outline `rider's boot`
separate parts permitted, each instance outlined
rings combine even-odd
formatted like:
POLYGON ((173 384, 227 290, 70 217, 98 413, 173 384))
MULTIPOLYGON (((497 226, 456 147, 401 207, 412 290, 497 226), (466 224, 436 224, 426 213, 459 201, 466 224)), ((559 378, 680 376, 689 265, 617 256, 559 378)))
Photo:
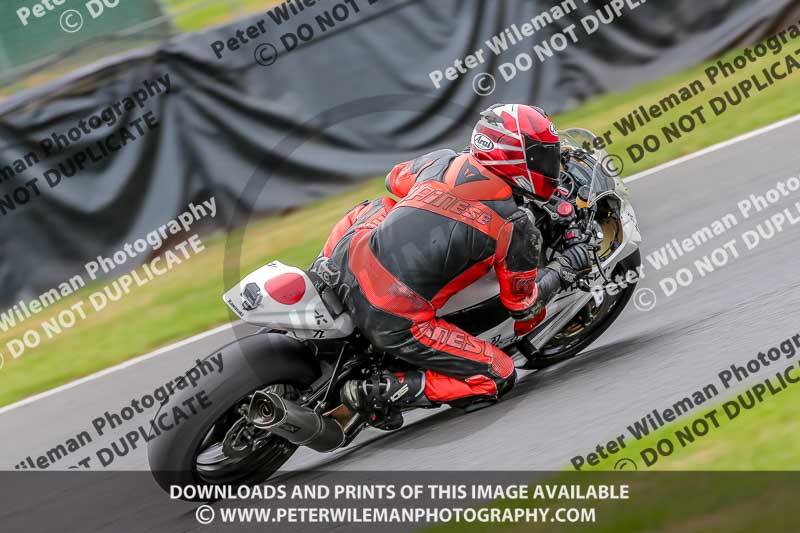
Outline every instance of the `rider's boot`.
POLYGON ((435 405, 424 395, 425 383, 425 373, 421 370, 395 373, 387 372, 377 374, 366 380, 352 380, 345 383, 342 388, 340 395, 343 403, 353 410, 367 414, 369 424, 380 429, 390 430, 397 429, 402 426, 403 420, 401 411, 406 408, 423 407, 430 407, 435 405))
POLYGON ((499 402, 501 397, 513 388, 517 379, 516 369, 511 375, 498 386, 497 394, 493 395, 479 395, 466 397, 446 402, 450 407, 462 410, 466 413, 470 413, 493 405, 499 402))

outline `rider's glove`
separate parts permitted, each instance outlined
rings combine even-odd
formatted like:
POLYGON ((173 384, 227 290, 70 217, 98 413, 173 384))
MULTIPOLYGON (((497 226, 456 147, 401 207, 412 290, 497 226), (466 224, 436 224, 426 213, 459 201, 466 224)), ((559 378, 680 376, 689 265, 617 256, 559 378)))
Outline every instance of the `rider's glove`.
POLYGON ((564 288, 571 286, 584 276, 591 272, 592 266, 588 248, 585 244, 578 244, 568 248, 556 259, 546 267, 558 273, 564 288))

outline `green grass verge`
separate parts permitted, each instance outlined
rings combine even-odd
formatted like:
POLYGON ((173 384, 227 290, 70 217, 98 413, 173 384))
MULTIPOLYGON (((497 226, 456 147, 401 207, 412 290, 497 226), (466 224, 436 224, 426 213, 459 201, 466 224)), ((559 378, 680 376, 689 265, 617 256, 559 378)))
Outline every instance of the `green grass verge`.
POLYGON ((259 12, 265 12, 274 5, 279 4, 283 0, 228 0, 224 2, 210 2, 206 0, 164 0, 163 3, 166 9, 173 17, 173 24, 179 29, 184 32, 198 31, 210 27, 238 18, 259 12))
MULTIPOLYGON (((690 415, 628 446, 596 466, 556 475, 541 483, 570 485, 629 484, 630 499, 604 502, 564 501, 557 503, 501 500, 493 503, 490 507, 509 508, 539 506, 550 509, 551 517, 557 507, 596 508, 596 522, 580 524, 511 524, 499 526, 488 524, 448 524, 425 531, 469 533, 503 531, 509 532, 581 530, 615 533, 647 531, 652 532, 676 532, 690 531, 725 532, 800 531, 800 516, 791 511, 800 492, 800 447, 793 443, 800 430, 796 409, 800 396, 800 386, 790 387, 774 396, 767 395, 761 403, 730 420, 717 405, 719 427, 714 427, 704 436, 695 436, 695 441, 682 446, 675 434, 716 408, 699 408, 690 415), (647 467, 639 452, 655 447, 664 438, 674 443, 675 452, 647 467), (637 461, 638 471, 610 472, 622 457, 637 461)), ((618 433, 630 434, 622 428, 612 428, 618 433)), ((734 396, 724 400, 734 401, 734 396)))
MULTIPOLYGON (((208 329, 228 320, 227 310, 221 301, 225 235, 216 235, 204 239, 206 251, 144 287, 136 289, 122 301, 109 305, 102 314, 92 314, 73 328, 15 360, 11 360, 5 348, 5 342, 21 335, 26 328, 37 326, 87 294, 80 294, 53 307, 16 329, 0 335, 0 349, 6 356, 5 366, 0 372, 0 406, 102 369, 158 347, 208 329)), ((290 215, 269 218, 250 225, 245 231, 242 264, 243 271, 249 271, 273 259, 304 266, 314 257, 332 226, 351 206, 363 200, 383 194, 382 180, 374 180, 339 196, 318 202, 290 215)), ((662 163, 800 112, 800 101, 796 96, 800 87, 800 76, 794 75, 762 93, 754 96, 732 112, 717 118, 710 118, 709 123, 637 164, 626 161, 626 174, 662 163)), ((599 131, 609 130, 614 122, 641 104, 649 105, 703 75, 702 68, 697 68, 618 94, 603 96, 578 109, 556 117, 558 127, 580 126, 599 131)), ((772 62, 763 60, 692 101, 626 139, 619 139, 608 151, 623 155, 628 144, 641 141, 645 134, 658 132, 661 127, 772 62)))
POLYGON ((583 501, 539 502, 499 500, 489 506, 504 509, 537 506, 549 509, 552 517, 557 507, 595 508, 595 523, 563 524, 558 523, 493 525, 489 524, 448 524, 425 531, 469 533, 503 531, 511 532, 583 530, 614 533, 647 531, 652 532, 725 532, 800 531, 800 516, 791 511, 800 492, 800 447, 793 443, 800 430, 800 421, 796 415, 796 407, 800 397, 800 385, 791 385, 774 395, 766 394, 761 402, 731 418, 726 415, 722 404, 736 401, 737 395, 723 396, 721 403, 697 408, 685 417, 639 440, 634 440, 625 428, 609 428, 610 436, 624 432, 628 446, 592 467, 555 475, 541 483, 571 485, 628 484, 631 499, 605 502, 583 501), (648 465, 642 458, 642 450, 658 448, 658 442, 671 441, 674 452, 648 465), (706 420, 710 429, 706 432, 699 425, 693 441, 676 437, 677 431, 685 435, 696 420, 706 420), (621 458, 635 460, 638 469, 635 473, 628 465, 623 472, 614 472, 615 466, 621 458), (717 423, 710 422, 712 412, 717 423))
MULTIPOLYGON (((697 408, 683 418, 639 440, 635 440, 625 428, 615 428, 618 433, 624 433, 628 444, 626 448, 604 460, 594 467, 582 468, 582 472, 612 470, 619 459, 624 457, 635 461, 638 470, 679 471, 688 471, 701 469, 711 471, 739 471, 743 470, 772 471, 800 470, 800 446, 794 444, 794 439, 800 432, 800 421, 796 415, 797 403, 800 399, 800 385, 790 385, 775 395, 765 394, 761 402, 749 409, 731 410, 732 416, 727 416, 723 406, 728 402, 736 402, 739 393, 722 397, 719 403, 697 408), (665 452, 656 456, 660 441, 670 441, 660 448, 665 452), (692 432, 692 427, 697 420, 697 432, 692 432)), ((777 386, 777 381, 773 378, 773 385, 777 386)), ((795 368, 793 375, 799 374, 795 368)))
POLYGON ((514 533, 529 531, 586 531, 610 533, 661 532, 665 533, 700 532, 738 533, 772 531, 797 531, 800 526, 800 517, 792 512, 800 487, 796 474, 783 472, 774 473, 752 472, 745 473, 719 472, 662 472, 627 474, 613 473, 586 475, 559 475, 540 483, 547 485, 578 485, 584 487, 602 485, 629 485, 629 499, 601 501, 587 500, 563 500, 555 502, 536 500, 500 500, 489 507, 503 509, 530 508, 547 509, 548 513, 544 520, 538 523, 481 524, 477 523, 451 523, 424 529, 428 533, 492 533, 499 531, 514 533), (553 523, 558 508, 595 509, 594 522, 576 523, 553 523))
MULTIPOLYGON (((171 16, 171 23, 179 33, 199 31, 260 12, 265 14, 268 10, 284 0, 227 0, 223 2, 206 0, 162 0, 165 14, 171 16)), ((39 86, 66 75, 78 68, 111 56, 132 50, 138 47, 152 45, 152 39, 143 38, 141 43, 129 38, 122 41, 108 41, 101 46, 87 47, 43 70, 35 72, 23 79, 0 88, 0 100, 13 94, 39 86)))

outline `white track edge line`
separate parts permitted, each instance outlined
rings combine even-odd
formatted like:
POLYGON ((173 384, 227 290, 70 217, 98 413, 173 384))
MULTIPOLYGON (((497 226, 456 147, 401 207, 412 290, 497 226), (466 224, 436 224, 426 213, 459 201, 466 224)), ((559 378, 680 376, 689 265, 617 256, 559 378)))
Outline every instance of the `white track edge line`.
MULTIPOLYGON (((132 366, 162 354, 192 343, 230 328, 232 324, 225 324, 218 327, 156 350, 147 354, 139 356, 103 370, 57 387, 29 397, 14 403, 0 408, 0 415, 45 398, 51 396, 132 366)), ((643 178, 741 142, 781 128, 800 120, 800 114, 791 117, 690 154, 641 172, 625 179, 626 184, 643 178)))
POLYGON ((26 405, 95 380, 118 371, 135 365, 178 348, 191 344, 202 339, 232 328, 233 324, 224 324, 215 328, 169 345, 165 346, 154 351, 128 360, 121 363, 86 376, 31 396, 19 401, 0 408, 0 415, 26 405))
POLYGON ((741 135, 698 151, 662 164, 624 179, 624 183, 629 183, 673 167, 697 158, 701 157, 728 147, 738 143, 784 127, 800 120, 800 114, 799 114, 767 126, 741 135))

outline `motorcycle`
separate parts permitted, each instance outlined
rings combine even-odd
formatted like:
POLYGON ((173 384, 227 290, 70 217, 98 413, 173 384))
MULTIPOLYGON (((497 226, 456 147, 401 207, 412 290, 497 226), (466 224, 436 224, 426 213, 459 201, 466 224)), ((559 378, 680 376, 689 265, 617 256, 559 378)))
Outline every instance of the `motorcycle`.
MULTIPOLYGON (((254 484, 268 479, 302 446, 326 453, 348 446, 368 425, 363 415, 351 412, 339 399, 339 390, 347 380, 362 379, 382 370, 398 371, 411 368, 407 362, 374 349, 357 328, 323 276, 276 262, 260 267, 223 295, 224 301, 242 321, 264 327, 260 332, 246 336, 222 350, 227 376, 205 385, 211 407, 148 443, 149 466, 157 482, 168 492, 171 485, 210 484, 254 484)), ((550 202, 539 202, 532 208, 544 238, 543 265, 568 245, 585 242, 595 258, 592 273, 560 293, 547 306, 544 318, 532 331, 521 334, 500 302, 498 281, 493 271, 452 297, 437 315, 470 333, 499 347, 513 357, 519 368, 540 369, 574 357, 604 333, 619 316, 633 295, 641 266, 639 247, 642 239, 628 189, 617 176, 613 160, 603 151, 592 132, 575 128, 561 133, 563 170, 560 189, 550 202)), ((179 391, 160 408, 167 411, 187 400, 195 391, 179 391)))

